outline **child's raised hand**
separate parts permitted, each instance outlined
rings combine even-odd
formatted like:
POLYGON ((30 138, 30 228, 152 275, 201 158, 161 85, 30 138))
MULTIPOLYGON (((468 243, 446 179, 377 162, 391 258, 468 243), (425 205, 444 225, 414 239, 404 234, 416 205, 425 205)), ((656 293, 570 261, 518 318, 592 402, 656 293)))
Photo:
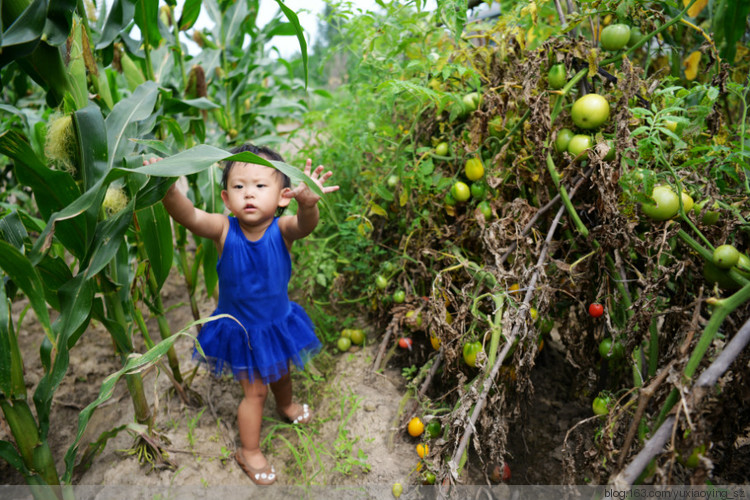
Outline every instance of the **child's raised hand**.
MULTIPOLYGON (((283 196, 287 198, 295 198, 299 206, 309 208, 315 206, 321 197, 314 192, 304 183, 300 183, 297 187, 284 193, 283 196)), ((312 159, 307 159, 304 172, 311 179, 320 187, 324 194, 339 190, 339 185, 329 186, 324 186, 324 183, 334 174, 330 171, 323 173, 324 167, 321 165, 311 172, 312 159)))

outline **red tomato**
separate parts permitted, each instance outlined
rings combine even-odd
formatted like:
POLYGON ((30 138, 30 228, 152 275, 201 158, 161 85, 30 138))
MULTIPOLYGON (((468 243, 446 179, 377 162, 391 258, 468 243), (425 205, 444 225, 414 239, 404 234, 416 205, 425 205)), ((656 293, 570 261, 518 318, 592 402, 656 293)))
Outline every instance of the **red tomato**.
POLYGON ((591 317, 597 318, 603 315, 604 311, 604 309, 602 305, 598 303, 591 303, 588 310, 591 317))
POLYGON ((399 339, 399 346, 404 349, 408 349, 411 350, 412 346, 412 339, 411 339, 407 337, 403 337, 399 339))

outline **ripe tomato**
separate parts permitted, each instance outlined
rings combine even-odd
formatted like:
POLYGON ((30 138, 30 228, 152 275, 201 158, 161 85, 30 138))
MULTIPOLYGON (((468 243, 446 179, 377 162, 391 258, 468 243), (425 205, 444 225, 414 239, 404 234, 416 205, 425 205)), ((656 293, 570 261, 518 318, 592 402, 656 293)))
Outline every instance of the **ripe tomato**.
POLYGON ((469 186, 463 182, 459 181, 453 185, 451 189, 451 193, 454 199, 458 202, 465 202, 470 198, 471 194, 469 186))
POLYGON ((608 414, 609 410, 608 406, 610 402, 610 398, 605 396, 598 396, 593 400, 592 406, 593 412, 597 415, 603 416, 608 414))
POLYGON ((643 203, 641 206, 643 212, 652 219, 657 220, 667 220, 675 216, 679 210, 679 200, 676 193, 669 186, 659 185, 653 188, 651 197, 655 203, 643 203))
POLYGON ((602 48, 609 51, 616 51, 622 49, 628 44, 631 34, 631 30, 629 26, 624 24, 614 24, 605 27, 601 33, 600 40, 602 48))
MULTIPOLYGON (((592 137, 588 135, 581 134, 577 134, 572 137, 569 141, 567 147, 568 153, 575 157, 577 157, 587 150, 594 146, 594 141, 592 137)), ((588 157, 584 156, 580 159, 585 159, 588 157)))
POLYGON ((555 64, 549 69, 548 76, 548 85, 550 89, 559 89, 564 87, 567 82, 567 74, 566 69, 564 64, 555 64))
POLYGON ((604 311, 604 309, 602 305, 598 303, 593 303, 589 305, 588 311, 591 317, 597 318, 603 315, 604 311))
POLYGON ((478 353, 483 350, 482 347, 482 343, 478 341, 464 343, 463 349, 463 357, 464 361, 467 365, 472 367, 476 367, 476 358, 478 353))
POLYGON ((477 157, 473 157, 468 160, 465 165, 465 174, 468 179, 472 181, 475 181, 482 178, 484 175, 484 168, 481 159, 477 157))
POLYGON ((585 129, 591 129, 599 127, 606 122, 610 114, 610 107, 608 102, 602 95, 591 93, 583 96, 576 101, 571 109, 571 116, 575 124, 579 127, 585 129))
POLYGON ((488 474, 489 478, 493 483, 508 482, 511 478, 511 472, 509 467, 507 463, 497 464, 490 465, 488 474))
POLYGON ((409 422, 407 426, 407 430, 410 436, 417 437, 421 435, 424 431, 424 425, 419 417, 413 417, 409 422))
POLYGON ((441 156, 447 156, 447 155, 449 151, 449 147, 447 142, 441 142, 436 146, 435 150, 435 154, 441 156))
POLYGON ((388 279, 381 275, 377 275, 375 281, 376 286, 377 288, 382 290, 388 287, 388 279))
POLYGON ((429 448, 427 444, 419 443, 416 447, 416 449, 417 453, 420 458, 425 458, 429 453, 429 448))
POLYGON ((733 245, 725 244, 715 248, 712 256, 713 264, 720 269, 729 269, 739 263, 740 253, 733 245))
POLYGON ((405 292, 402 290, 397 290, 393 295, 393 299, 395 303, 403 303, 405 299, 405 292))
POLYGON ((340 337, 337 342, 337 348, 342 352, 346 351, 350 348, 352 343, 350 339, 351 338, 344 337, 340 337))
POLYGON ((413 341, 409 338, 407 337, 403 337, 399 339, 398 343, 401 348, 411 350, 413 341))
POLYGON ((557 153, 567 150, 569 143, 575 134, 570 129, 564 128, 558 132, 555 142, 555 149, 557 153))

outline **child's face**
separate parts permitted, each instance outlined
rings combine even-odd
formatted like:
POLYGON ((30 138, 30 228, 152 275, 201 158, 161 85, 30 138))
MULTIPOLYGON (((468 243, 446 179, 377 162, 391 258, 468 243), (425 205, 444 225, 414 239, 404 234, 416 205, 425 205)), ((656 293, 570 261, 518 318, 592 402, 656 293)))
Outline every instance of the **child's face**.
POLYGON ((275 169, 261 165, 246 163, 236 163, 229 173, 227 181, 227 189, 222 191, 222 198, 226 206, 240 221, 251 225, 263 222, 273 218, 278 207, 286 207, 291 200, 282 196, 285 191, 290 188, 283 188, 282 179, 275 169))

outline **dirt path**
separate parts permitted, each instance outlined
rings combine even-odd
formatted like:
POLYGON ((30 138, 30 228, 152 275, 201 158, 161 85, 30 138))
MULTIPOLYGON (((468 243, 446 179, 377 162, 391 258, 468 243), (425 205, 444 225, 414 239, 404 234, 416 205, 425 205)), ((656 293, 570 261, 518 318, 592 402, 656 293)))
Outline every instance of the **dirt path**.
MULTIPOLYGON (((277 419, 272 396, 265 405, 263 433, 265 452, 280 473, 279 485, 349 484, 389 484, 404 480, 417 460, 413 445, 396 436, 392 450, 386 444, 403 393, 399 373, 370 374, 374 345, 344 354, 322 353, 307 371, 294 374, 296 399, 311 403, 315 418, 311 425, 297 429, 277 419)), ((127 453, 135 440, 125 429, 111 439, 87 472, 76 476, 75 484, 95 485, 202 486, 253 485, 232 459, 237 444, 236 409, 242 394, 239 384, 230 378, 217 379, 199 368, 190 386, 205 401, 203 406, 189 407, 173 394, 168 376, 155 368, 143 374, 146 393, 156 416, 156 428, 171 443, 166 446, 169 458, 178 465, 176 469, 140 465, 137 459, 127 453)), ((59 470, 63 470, 62 457, 75 436, 78 412, 95 398, 103 378, 118 367, 111 340, 101 325, 93 324, 71 352, 70 371, 55 396, 50 437, 59 470)), ((133 408, 125 384, 121 380, 112 399, 95 412, 86 432, 79 454, 102 433, 133 422, 133 408)), ((30 393, 38 381, 41 371, 37 347, 43 335, 29 311, 20 330, 30 393)), ((165 304, 172 307, 167 316, 174 332, 192 321, 181 276, 174 272, 163 289, 165 304)), ((182 371, 189 375, 192 368, 192 340, 183 337, 176 344, 182 371)), ((23 484, 23 478, 4 462, 0 460, 0 484, 23 484)), ((215 301, 204 297, 199 300, 202 315, 210 315, 215 301)), ((0 439, 9 439, 7 426, 0 424, 0 439)), ((148 324, 153 337, 159 336, 154 320, 148 324)), ((13 307, 17 318, 24 306, 20 302, 13 307)))

